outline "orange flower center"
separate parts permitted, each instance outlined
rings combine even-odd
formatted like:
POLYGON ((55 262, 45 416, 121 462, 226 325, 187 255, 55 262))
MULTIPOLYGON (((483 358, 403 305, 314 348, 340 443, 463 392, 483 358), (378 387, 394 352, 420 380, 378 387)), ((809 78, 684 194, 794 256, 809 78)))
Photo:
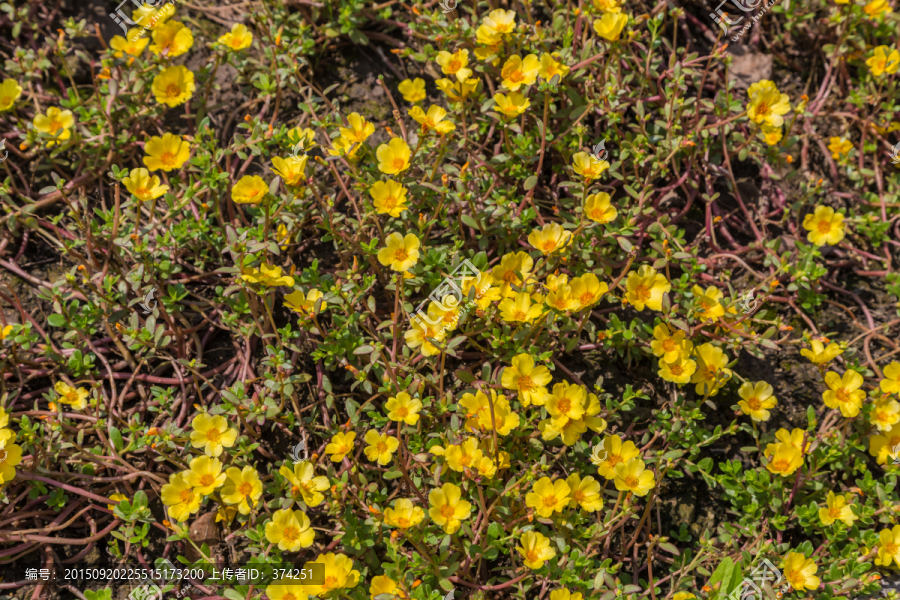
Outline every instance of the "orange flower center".
POLYGON ((772 470, 776 472, 784 472, 788 470, 790 463, 787 459, 778 459, 772 462, 772 470))
POLYGON ((513 83, 521 83, 525 78, 524 73, 520 70, 515 70, 506 78, 513 83))
MULTIPOLYGON (((206 437, 209 442, 213 443, 217 443, 221 440, 222 434, 218 429, 213 428, 206 432, 206 437)), ((146 195, 147 191, 142 189, 138 192, 143 191, 146 195)))
POLYGON ((765 117, 769 114, 771 110, 767 103, 761 102, 757 108, 757 115, 761 117, 765 117))
POLYGON ((836 397, 838 402, 843 404, 848 402, 851 400, 849 392, 843 388, 841 388, 835 391, 836 397))
POLYGON ((548 508, 555 507, 558 501, 555 495, 551 495, 543 498, 543 506, 548 508))
POLYGON ((391 196, 389 196, 381 201, 383 207, 389 210, 393 209, 397 203, 397 199, 391 196))
POLYGON ((503 275, 503 281, 508 284, 514 284, 518 285, 520 281, 512 269, 503 275))
POLYGON ((757 397, 753 397, 746 401, 751 411, 756 411, 760 410, 761 406, 761 402, 757 397))
POLYGON ((548 252, 554 250, 556 247, 556 241, 551 239, 552 240, 547 240, 543 242, 541 246, 543 250, 547 251, 548 252))
POLYGON ((398 170, 402 170, 405 166, 405 161, 401 158, 394 158, 391 163, 394 169, 398 170))
POLYGON ((235 37, 233 36, 231 40, 231 46, 234 48, 238 48, 242 45, 242 41, 239 37, 235 37))
POLYGON ((455 514, 455 508, 448 504, 446 504, 440 508, 440 513, 444 518, 449 520, 453 518, 455 514))
POLYGON ((172 83, 167 86, 166 90, 166 94, 170 97, 174 98, 179 96, 181 93, 181 89, 179 85, 172 83))
POLYGON ((329 575, 325 577, 323 583, 323 587, 328 590, 335 588, 337 583, 337 577, 329 575))
POLYGON ((575 501, 579 503, 583 503, 586 500, 584 492, 580 491, 575 491, 572 496, 575 501))
POLYGON ((50 133, 55 135, 57 131, 58 131, 63 128, 63 124, 61 122, 54 120, 52 120, 49 124, 50 133))
POLYGON ((524 311, 515 311, 513 314, 513 320, 524 321, 527 315, 524 311))
POLYGON ((239 494, 245 496, 249 496, 252 492, 252 485, 247 482, 243 482, 238 486, 237 490, 239 494))
POLYGON ((630 488, 634 488, 638 486, 638 478, 634 476, 627 476, 624 480, 625 485, 630 488))
POLYGON ((409 256, 408 252, 404 249, 396 249, 394 256, 395 261, 401 262, 407 260, 409 256))
POLYGON ((150 192, 148 188, 140 187, 136 189, 136 194, 138 197, 142 197, 150 195, 150 192))
POLYGON ((823 220, 818 222, 816 227, 818 232, 824 235, 830 233, 832 227, 830 221, 823 220))
POLYGON ((526 557, 527 561, 531 563, 535 563, 539 561, 539 555, 537 551, 535 550, 530 550, 526 552, 526 557))
POLYGON ((678 363, 669 365, 669 369, 672 374, 676 376, 681 376, 684 371, 684 367, 678 363))
POLYGON ((460 59, 452 59, 448 65, 448 69, 450 74, 454 74, 459 71, 462 67, 460 59))
POLYGON ((634 288, 634 294, 640 301, 645 302, 650 299, 650 289, 646 285, 640 284, 634 288))
POLYGON ((835 507, 828 510, 828 514, 834 519, 838 519, 842 513, 842 509, 837 507, 835 507))
POLYGON ((591 292, 586 292, 579 297, 580 302, 583 306, 587 306, 594 303, 594 296, 591 292))
POLYGON ((194 495, 193 490, 187 489, 181 491, 179 496, 182 504, 188 504, 194 499, 194 495))
POLYGON ((65 397, 67 402, 72 403, 76 402, 78 399, 77 389, 70 389, 70 391, 66 392, 65 397))
POLYGON ((557 407, 560 413, 568 413, 571 408, 571 402, 569 398, 563 398, 557 402, 557 407))
POLYGON ((396 414, 401 418, 404 418, 409 415, 409 409, 406 407, 401 407, 395 410, 396 414))
POLYGON ((537 387, 530 377, 523 375, 521 375, 518 381, 518 389, 522 392, 529 392, 533 390, 537 387))
POLYGON ((411 525, 410 520, 404 517, 398 517, 396 520, 397 526, 401 528, 407 528, 411 525))
POLYGON ((607 459, 606 461, 611 468, 618 464, 618 463, 623 462, 623 458, 621 456, 617 455, 610 455, 607 459))
POLYGON ((472 458, 471 456, 467 455, 463 455, 460 459, 460 464, 464 466, 468 466, 471 464, 472 458))
POLYGON ((160 162, 165 165, 173 165, 175 162, 175 154, 168 152, 164 152, 160 158, 160 162))
POLYGON ((12 96, 3 96, 1 97, 0 98, 0 105, 5 106, 11 104, 13 100, 12 96))
POLYGON ((376 445, 376 449, 379 455, 384 454, 388 452, 388 448, 386 443, 384 442, 380 442, 376 445))
POLYGON ((676 350, 676 344, 674 338, 668 338, 662 342, 662 347, 666 352, 670 352, 676 350))
POLYGON ((201 486, 207 487, 213 485, 215 481, 214 475, 208 473, 201 476, 200 480, 201 486))
POLYGON ((298 539, 300 534, 299 530, 293 527, 286 527, 283 532, 283 536, 284 540, 291 544, 292 544, 298 539))

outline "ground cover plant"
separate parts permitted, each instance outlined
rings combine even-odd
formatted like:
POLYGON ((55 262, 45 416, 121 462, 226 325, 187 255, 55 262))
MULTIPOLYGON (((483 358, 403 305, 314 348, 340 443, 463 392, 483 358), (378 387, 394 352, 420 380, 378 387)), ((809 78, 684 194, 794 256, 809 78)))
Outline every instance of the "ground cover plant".
POLYGON ((332 0, 86 4, 27 1, 0 3, 0 204, 0 320, 0 590, 10 598, 148 598, 147 576, 164 558, 189 574, 156 584, 165 596, 237 600, 452 598, 719 600, 742 597, 743 580, 763 564, 779 570, 754 598, 864 598, 889 593, 900 561, 900 345, 900 201, 899 8, 888 0, 729 4, 595 0, 423 2, 332 0), (266 564, 315 569, 314 584, 282 576, 250 581, 213 580, 209 569, 266 564), (82 568, 69 579, 44 581, 39 568, 82 568))

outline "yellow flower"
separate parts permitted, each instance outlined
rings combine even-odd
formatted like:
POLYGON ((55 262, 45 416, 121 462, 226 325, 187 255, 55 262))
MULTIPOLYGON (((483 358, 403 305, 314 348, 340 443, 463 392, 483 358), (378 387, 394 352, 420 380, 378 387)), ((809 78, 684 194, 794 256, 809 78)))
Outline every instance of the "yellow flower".
POLYGON ((600 177, 603 172, 609 168, 609 164, 606 160, 599 161, 586 152, 578 152, 573 157, 573 169, 575 173, 583 177, 587 183, 600 177))
POLYGON ((306 514, 299 510, 282 509, 277 511, 272 515, 272 519, 265 524, 265 534, 268 541, 273 544, 277 544, 280 550, 294 552, 312 545, 315 537, 315 533, 306 514))
POLYGON ((535 509, 536 514, 545 518, 549 517, 555 512, 560 512, 569 504, 570 496, 570 488, 568 484, 565 480, 559 479, 554 482, 548 477, 544 477, 534 484, 532 492, 526 494, 526 505, 535 509))
POLYGON ((891 8, 887 0, 873 0, 866 4, 863 10, 865 14, 871 17, 876 18, 891 12, 891 8))
MULTIPOLYGON (((668 362, 664 357, 658 361, 659 368, 658 375, 666 381, 675 383, 679 385, 683 385, 690 382, 697 369, 697 363, 689 358, 690 351, 679 355, 673 360, 668 362)), ((688 346, 692 342, 685 341, 684 344, 688 346)))
POLYGON ((900 393, 900 362, 893 361, 884 368, 883 372, 885 379, 881 380, 879 385, 882 391, 889 394, 892 393, 900 393))
POLYGON ((448 447, 444 454, 445 458, 450 469, 461 473, 466 468, 472 468, 475 463, 483 458, 483 453, 478 447, 478 441, 474 438, 469 438, 460 445, 452 445, 448 447))
POLYGON ((829 491, 826 500, 826 507, 819 509, 819 518, 824 526, 832 525, 837 520, 843 521, 848 526, 852 526, 854 521, 858 518, 853 512, 850 506, 842 495, 836 495, 833 491, 829 491))
POLYGON ((515 12, 511 10, 495 9, 484 19, 483 24, 487 34, 509 34, 514 32, 515 28, 515 12))
MULTIPOLYGON (((116 35, 110 41, 110 47, 115 51, 114 56, 121 59, 125 54, 134 57, 140 56, 149 43, 151 39, 140 36, 141 28, 133 28, 128 30, 126 37, 116 35)), ((2 102, 0 102, 0 110, 2 110, 2 102)), ((2 93, 0 93, 0 100, 2 100, 2 93)))
POLYGON ((128 500, 128 497, 120 493, 116 493, 109 496, 110 499, 116 501, 117 504, 107 504, 107 508, 112 511, 116 505, 120 502, 124 500, 128 500))
POLYGON ((68 110, 60 111, 59 107, 49 107, 46 115, 38 113, 34 116, 33 123, 34 129, 41 133, 47 134, 53 138, 46 143, 46 147, 51 147, 60 142, 70 139, 71 135, 70 129, 74 126, 75 121, 72 112, 68 110))
POLYGON ((506 298, 500 302, 499 307, 501 318, 508 322, 530 323, 542 314, 542 306, 538 303, 533 304, 528 293, 520 292, 515 295, 515 298, 506 298))
MULTIPOLYGON (((813 363, 817 365, 821 365, 826 364, 832 360, 843 352, 837 344, 831 343, 826 348, 820 340, 811 340, 811 349, 801 349, 800 354, 807 358, 813 363)), ((900 367, 897 371, 900 372, 900 367)))
POLYGON ((324 496, 321 492, 328 489, 329 485, 327 477, 323 476, 315 476, 315 464, 306 460, 293 465, 293 471, 285 464, 279 469, 279 473, 291 483, 291 494, 295 496, 300 494, 305 504, 310 507, 316 507, 324 501, 324 496))
POLYGON ((724 294, 716 286, 709 286, 705 292, 700 286, 694 285, 692 289, 697 307, 697 315, 703 322, 710 319, 714 321, 725 314, 725 310, 720 301, 724 294))
POLYGON ((456 102, 463 101, 467 98, 469 94, 473 92, 477 89, 480 79, 475 78, 464 81, 453 80, 442 78, 435 81, 438 88, 452 101, 456 102))
POLYGON ((231 31, 219 37, 217 41, 232 50, 237 51, 242 50, 250 46, 253 40, 253 33, 243 24, 236 24, 232 26, 231 31))
POLYGON ((511 410, 509 403, 505 396, 497 394, 496 390, 490 390, 490 399, 481 391, 477 391, 475 395, 468 393, 464 394, 458 403, 467 410, 469 418, 466 422, 466 427, 473 431, 477 429, 490 432, 496 427, 497 433, 502 436, 507 435, 520 424, 519 416, 511 410), (491 405, 493 405, 493 419, 491 415, 491 405))
POLYGON ((266 586, 265 593, 269 600, 308 600, 308 596, 304 585, 295 583, 297 579, 291 578, 286 578, 274 582, 266 586))
POLYGON ((550 540, 540 533, 533 531, 527 531, 520 537, 520 542, 521 546, 517 546, 516 550, 520 553, 523 558, 524 565, 533 570, 542 568, 545 562, 553 558, 557 554, 554 550, 550 548, 550 540))
POLYGON ((388 419, 399 422, 403 422, 409 425, 415 425, 419 420, 419 413, 423 407, 422 401, 417 398, 411 398, 409 394, 405 392, 399 392, 396 397, 390 397, 385 406, 388 411, 388 419))
POLYGON ((279 157, 272 157, 273 171, 281 177, 287 186, 292 187, 299 187, 306 181, 305 170, 308 160, 308 156, 304 155, 299 157, 292 156, 286 159, 279 157))
POLYGON ((881 431, 886 431, 891 429, 896 423, 900 422, 900 404, 895 400, 885 398, 877 402, 874 407, 870 416, 870 421, 881 431))
POLYGON ((623 443, 621 438, 617 435, 605 437, 602 443, 602 451, 606 453, 606 458, 598 467, 598 473, 606 479, 615 479, 615 467, 621 464, 625 464, 632 459, 637 458, 640 454, 634 443, 629 440, 623 443))
POLYGON ((519 116, 530 106, 530 102, 525 96, 518 92, 513 92, 506 95, 499 93, 495 94, 493 98, 497 106, 497 110, 509 119, 513 119, 519 116))
POLYGON ((879 77, 885 73, 892 74, 896 72, 900 66, 900 52, 887 46, 883 45, 875 48, 874 53, 866 62, 874 76, 879 77))
POLYGON ((191 443, 193 447, 202 449, 207 456, 216 457, 221 455, 224 448, 233 446, 237 438, 238 430, 229 428, 227 419, 220 415, 213 416, 206 414, 199 414, 192 421, 191 443))
POLYGON ((224 484, 226 476, 223 472, 223 464, 216 458, 211 458, 207 456, 199 456, 190 460, 190 470, 186 472, 186 480, 196 492, 204 496, 209 495, 224 484))
POLYGON ((530 85, 535 83, 539 71, 541 67, 541 63, 537 56, 533 54, 529 54, 523 60, 520 56, 516 55, 509 57, 501 69, 502 87, 513 92, 518 91, 522 85, 530 85))
POLYGON ((361 144, 376 131, 373 124, 369 122, 359 114, 355 112, 348 115, 347 119, 350 126, 349 128, 341 127, 339 129, 341 137, 354 144, 361 144))
POLYGON ((5 445, 0 449, 0 484, 12 481, 16 475, 15 467, 21 462, 22 455, 22 451, 21 447, 13 443, 4 442, 5 445))
POLYGON ((572 508, 579 506, 584 510, 588 512, 594 512, 602 508, 603 501, 600 495, 601 486, 591 475, 582 479, 579 474, 573 473, 567 479, 567 483, 571 491, 570 496, 569 507, 572 508))
POLYGON ((440 134, 443 135, 455 129, 455 125, 449 121, 443 121, 447 114, 446 110, 436 105, 431 105, 426 114, 420 106, 415 106, 407 112, 413 119, 421 125, 422 132, 435 131, 440 134))
POLYGON ((661 358, 666 361, 671 362, 682 356, 688 357, 692 348, 691 342, 685 339, 685 333, 682 331, 677 331, 673 333, 665 323, 661 323, 654 328, 653 333, 655 339, 649 342, 654 355, 661 358))
POLYGON ((294 285, 294 278, 287 275, 282 275, 282 269, 278 266, 272 266, 265 264, 261 264, 258 270, 252 267, 248 267, 243 270, 242 279, 251 283, 259 284, 268 287, 286 286, 290 287, 294 285))
POLYGON ((783 133, 781 127, 777 127, 763 124, 760 130, 760 136, 769 146, 773 146, 779 143, 783 138, 783 133))
POLYGON ((162 54, 165 58, 173 58, 184 54, 192 47, 194 40, 191 30, 182 23, 175 21, 169 21, 155 28, 152 33, 153 43, 149 48, 154 54, 158 55, 162 54))
POLYGON ((378 252, 377 256, 380 263, 385 266, 390 266, 392 270, 399 272, 404 272, 408 270, 418 262, 420 241, 414 234, 408 234, 404 237, 399 233, 395 232, 386 237, 386 246, 378 252))
POLYGON ((376 156, 379 162, 378 168, 382 172, 389 175, 399 173, 409 168, 410 164, 411 152, 409 147, 406 142, 399 138, 394 138, 387 144, 381 144, 376 151, 376 156))
POLYGON ((332 462, 341 462, 348 453, 352 452, 355 438, 355 432, 349 432, 345 433, 339 432, 333 436, 330 442, 325 446, 325 453, 329 455, 332 462))
POLYGON ((553 390, 546 402, 545 406, 552 419, 552 426, 559 431, 570 421, 580 420, 584 414, 585 408, 586 393, 583 387, 566 382, 562 382, 554 385, 553 390))
POLYGON ((828 148, 832 153, 832 158, 836 160, 841 158, 843 155, 847 155, 853 147, 853 143, 848 140, 845 140, 839 137, 830 137, 828 148))
POLYGON ((356 586, 359 581, 360 575, 359 571, 353 569, 353 560, 342 554, 329 553, 318 557, 314 562, 324 564, 324 583, 320 585, 303 585, 307 593, 320 598, 335 590, 351 588, 356 586))
POLYGON ((161 185, 159 176, 151 176, 149 170, 144 168, 131 169, 129 176, 124 178, 122 182, 126 187, 138 200, 143 201, 153 200, 163 195, 169 190, 169 186, 165 185, 161 185))
POLYGON ((778 474, 782 476, 788 476, 795 472, 803 463, 803 452, 793 444, 782 442, 775 446, 771 461, 765 466, 771 473, 778 474))
POLYGON ((501 378, 503 388, 517 391, 519 401, 526 407, 532 404, 542 406, 549 396, 546 386, 551 382, 552 377, 547 367, 541 365, 536 367, 532 356, 523 353, 516 356, 512 359, 510 367, 504 368, 501 378))
POLYGON ((59 400, 62 403, 71 405, 73 409, 83 410, 87 405, 87 400, 89 396, 89 392, 84 388, 75 388, 63 382, 58 382, 54 385, 54 389, 60 397, 59 400))
POLYGON ((399 217, 403 210, 407 209, 407 189, 401 184, 392 180, 387 180, 386 182, 378 181, 370 188, 369 192, 372 197, 377 214, 388 214, 393 217, 399 217))
MULTIPOLYGON (((485 60, 499 53, 503 40, 503 36, 493 32, 483 24, 476 29, 476 42, 483 47, 476 48, 475 53, 476 57, 481 60, 485 60)), ((492 66, 498 66, 500 58, 495 58, 492 62, 492 66)))
POLYGON ((257 176, 245 175, 233 186, 231 194, 232 199, 235 203, 242 204, 259 204, 268 192, 269 187, 261 177, 257 176))
POLYGON ((878 464, 884 465, 893 454, 893 448, 897 447, 900 443, 900 425, 894 425, 882 435, 875 435, 869 438, 869 451, 872 456, 875 456, 878 464))
POLYGON ((144 148, 147 155, 142 159, 145 166, 151 171, 156 170, 171 171, 175 169, 180 169, 190 156, 190 144, 179 136, 166 132, 162 137, 154 136, 147 141, 144 148))
POLYGON ((227 524, 225 525, 230 525, 237 513, 238 512, 236 508, 222 505, 217 510, 215 522, 223 522, 227 524))
POLYGON ((571 593, 566 589, 559 589, 554 591, 549 594, 549 600, 582 600, 583 596, 581 593, 571 593))
POLYGON ((399 84, 398 89, 403 96, 404 100, 411 103, 415 103, 423 101, 426 97, 425 86, 424 80, 420 78, 415 78, 414 80, 406 79, 399 84))
POLYGON ((352 161, 358 160, 360 158, 357 154, 361 148, 361 144, 352 142, 342 137, 338 137, 332 141, 333 149, 328 151, 330 156, 347 156, 352 161))
POLYGON ((15 80, 9 78, 4 80, 0 86, 0 112, 4 112, 10 110, 13 106, 15 102, 21 95, 22 89, 15 80))
POLYGON ((440 342, 446 337, 446 331, 441 323, 439 314, 437 315, 429 308, 427 319, 434 322, 429 324, 425 318, 414 315, 412 319, 412 328, 405 332, 404 336, 406 343, 412 350, 421 347, 421 351, 424 356, 432 356, 439 353, 440 349, 427 340, 432 339, 440 342))
POLYGON ((748 89, 749 102, 748 109, 748 116, 753 123, 762 124, 774 127, 781 127, 783 123, 783 115, 791 111, 788 95, 780 93, 774 83, 769 80, 762 80, 751 85, 748 89))
POLYGON ((424 517, 424 512, 422 508, 415 506, 410 499, 399 499, 395 503, 393 508, 389 508, 384 511, 384 521, 387 525, 403 529, 407 529, 420 523, 424 517))
POLYGON ((183 65, 168 67, 155 77, 152 84, 152 90, 158 102, 173 107, 182 104, 191 98, 195 90, 194 74, 183 65))
POLYGON ((595 9, 599 11, 606 12, 612 12, 616 13, 621 12, 621 8, 620 4, 618 0, 593 0, 592 3, 595 9))
POLYGON ((369 590, 370 594, 370 600, 375 600, 376 597, 383 594, 391 596, 393 598, 406 598, 404 592, 400 589, 395 581, 384 575, 380 575, 372 578, 369 590))
POLYGON ((767 421, 770 417, 769 409, 773 408, 777 404, 777 400, 773 395, 773 389, 771 385, 764 381, 759 381, 755 385, 749 382, 743 383, 739 389, 738 393, 742 399, 738 403, 742 411, 746 414, 750 415, 754 421, 767 421))
POLYGON ((900 525, 896 525, 891 529, 885 529, 880 532, 879 537, 879 541, 876 547, 878 551, 878 555, 874 562, 878 566, 890 566, 892 562, 896 564, 900 565, 900 525))
POLYGON ((531 277, 531 270, 533 267, 533 260, 527 253, 520 251, 514 254, 510 253, 503 256, 499 264, 493 268, 491 272, 495 285, 501 286, 501 295, 507 298, 516 296, 519 291, 523 291, 523 280, 528 281, 531 277))
POLYGON ((626 299, 637 311, 643 311, 645 307, 661 312, 663 295, 671 290, 671 285, 665 277, 648 265, 642 265, 638 271, 629 273, 626 282, 626 299))
POLYGON ((621 33, 628 21, 628 15, 621 12, 606 12, 601 18, 594 21, 593 26, 595 32, 600 36, 610 41, 614 41, 618 39, 621 33))
POLYGON ((543 53, 540 59, 541 66, 538 75, 546 81, 550 81, 553 77, 558 75, 560 81, 569 73, 570 69, 569 67, 556 61, 552 55, 548 53, 543 53))
POLYGON ((785 578, 790 584, 794 591, 802 592, 807 589, 812 591, 817 590, 820 584, 820 579, 816 577, 817 567, 812 559, 807 558, 801 553, 795 552, 791 552, 784 558, 783 573, 785 578))
POLYGON ((138 26, 143 28, 154 29, 164 23, 175 14, 175 10, 174 3, 167 2, 159 8, 154 8, 148 4, 142 4, 132 15, 132 19, 138 26))
POLYGON ((548 223, 541 229, 535 229, 529 234, 528 239, 529 243, 535 248, 539 250, 545 256, 566 247, 571 239, 572 234, 557 223, 548 223))
POLYGON ((162 501, 167 508, 170 517, 179 522, 183 522, 192 514, 199 510, 202 497, 198 492, 193 489, 187 478, 187 472, 178 472, 170 475, 168 484, 163 485, 160 491, 162 501))
POLYGON ((862 401, 866 396, 866 391, 859 389, 865 380, 857 371, 847 370, 842 377, 834 372, 826 373, 824 379, 830 390, 823 393, 823 401, 828 408, 839 409, 842 415, 849 418, 857 416, 862 405, 862 401))
POLYGON ((377 461, 379 465, 385 465, 391 462, 393 454, 399 446, 399 442, 396 437, 380 434, 376 430, 372 429, 365 434, 364 440, 368 445, 364 451, 367 458, 371 461, 377 461))
MULTIPOLYGON (((783 443, 793 446, 801 451, 808 450, 811 444, 811 440, 807 440, 806 449, 802 448, 805 436, 805 431, 801 429, 796 428, 789 432, 787 429, 782 428, 777 431, 775 436, 779 443, 783 443)), ((769 443, 766 448, 764 454, 767 458, 771 458, 777 450, 778 443, 769 443)))
MULTIPOLYGON (((323 293, 316 289, 310 289, 305 296, 301 290, 296 290, 285 296, 285 305, 292 310, 303 315, 314 315, 316 302, 323 297, 323 293)), ((324 310, 327 304, 323 301, 320 306, 320 310, 324 310)))
POLYGON ((807 214, 804 219, 803 226, 809 233, 806 240, 817 246, 821 246, 825 244, 834 245, 840 242, 844 237, 845 222, 843 221, 844 215, 833 210, 832 208, 820 205, 816 207, 814 214, 807 214))
POLYGON ((484 310, 493 302, 501 299, 501 288, 493 286, 494 280, 492 274, 486 271, 481 271, 477 277, 473 278, 466 278, 463 283, 462 290, 467 299, 471 289, 474 289, 474 302, 479 309, 484 310))
POLYGON ((678 592, 674 595, 673 600, 691 600, 697 598, 694 594, 686 592, 678 592))
POLYGON ((608 291, 608 285, 604 282, 600 282, 597 276, 592 273, 586 273, 586 274, 573 278, 570 283, 572 297, 578 305, 575 310, 579 311, 592 306, 608 291))
POLYGON ((616 488, 621 491, 629 491, 639 496, 645 496, 655 485, 655 477, 652 471, 646 469, 643 461, 638 458, 632 458, 628 462, 619 464, 614 469, 614 481, 616 488))
POLYGON ((578 303, 573 295, 571 286, 567 284, 559 285, 555 290, 549 292, 545 298, 545 303, 549 306, 561 312, 566 312, 578 307, 578 303))
POLYGON ((470 78, 474 72, 467 67, 468 63, 468 50, 461 49, 454 53, 443 51, 437 53, 436 61, 441 67, 442 73, 446 75, 455 76, 458 81, 463 82, 470 78))
POLYGON ((462 521, 469 518, 471 511, 471 503, 461 499, 462 493, 460 487, 451 483, 445 483, 441 488, 432 490, 429 494, 429 515, 436 524, 442 527, 445 533, 452 534, 459 530, 462 521))
POLYGON ((584 208, 584 214, 593 221, 602 224, 610 223, 617 217, 617 209, 611 205, 610 194, 603 192, 590 195, 585 199, 584 208))
POLYGON ((725 367, 728 363, 728 358, 721 349, 709 343, 705 343, 696 350, 697 370, 690 381, 696 384, 695 390, 698 395, 708 394, 713 397, 718 391, 732 376, 732 371, 725 367))
POLYGON ((228 504, 236 505, 239 512, 244 515, 250 514, 251 506, 255 506, 262 495, 263 485, 256 470, 250 466, 245 466, 242 470, 231 466, 226 472, 226 482, 220 493, 222 500, 228 504))

